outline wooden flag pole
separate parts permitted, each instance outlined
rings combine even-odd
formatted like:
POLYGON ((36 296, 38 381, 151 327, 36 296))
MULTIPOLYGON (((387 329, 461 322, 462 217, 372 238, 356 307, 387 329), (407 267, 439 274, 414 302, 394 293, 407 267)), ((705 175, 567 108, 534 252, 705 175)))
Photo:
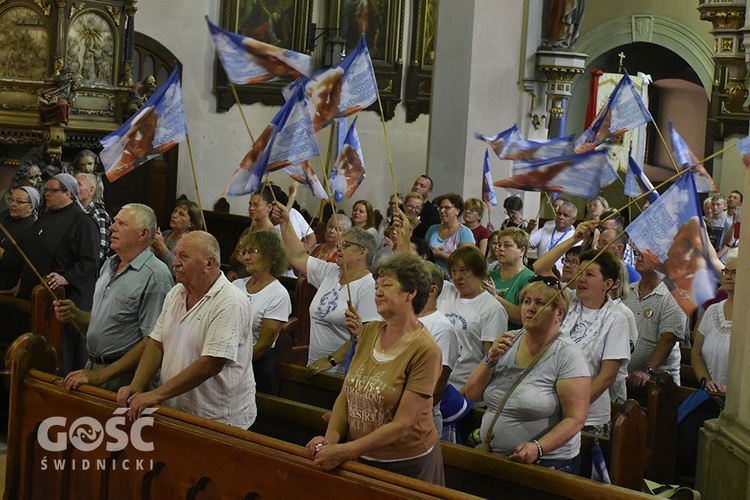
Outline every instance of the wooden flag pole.
POLYGON ((186 134, 186 139, 189 155, 192 171, 197 200, 199 207, 203 224, 204 231, 208 231, 204 213, 199 190, 198 185, 197 176, 195 167, 193 154, 189 137, 189 134, 186 134))
MULTIPOLYGON (((41 275, 37 269, 32 263, 28 257, 7 229, 4 224, 0 223, 0 228, 11 243, 14 246, 25 263, 32 271, 36 276, 40 283, 47 291, 51 296, 57 298, 57 294, 52 289, 47 282, 41 275)), ((80 325, 71 318, 70 322, 78 333, 85 339, 85 334, 80 325)))
POLYGON ((251 139, 252 143, 255 143, 255 140, 251 131, 247 120, 244 113, 235 85, 231 82, 229 85, 232 91, 243 121, 247 131, 251 139))
POLYGON ((653 124, 659 136, 661 141, 664 146, 673 165, 676 171, 677 172, 681 172, 680 171, 672 154, 671 149, 667 145, 665 139, 656 122, 656 120, 653 120, 653 124))
POLYGON ((728 146, 726 146, 718 151, 708 156, 699 162, 702 164, 720 155, 730 149, 736 146, 736 143, 735 143, 728 146))
POLYGON ((379 106, 381 122, 383 127, 386 149, 387 156, 390 172, 393 190, 395 198, 398 198, 398 194, 393 165, 390 149, 389 140, 386 127, 384 116, 384 112, 380 96, 379 89, 375 89, 377 90, 377 101, 379 106))

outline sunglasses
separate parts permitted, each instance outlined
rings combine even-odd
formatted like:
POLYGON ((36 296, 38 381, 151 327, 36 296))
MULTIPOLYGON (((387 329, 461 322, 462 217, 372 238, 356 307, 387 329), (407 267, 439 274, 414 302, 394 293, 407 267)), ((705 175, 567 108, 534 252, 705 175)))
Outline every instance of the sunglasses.
POLYGON ((538 282, 542 282, 546 285, 550 287, 555 287, 560 289, 560 281, 556 277, 552 276, 545 276, 535 275, 529 279, 528 283, 538 282))

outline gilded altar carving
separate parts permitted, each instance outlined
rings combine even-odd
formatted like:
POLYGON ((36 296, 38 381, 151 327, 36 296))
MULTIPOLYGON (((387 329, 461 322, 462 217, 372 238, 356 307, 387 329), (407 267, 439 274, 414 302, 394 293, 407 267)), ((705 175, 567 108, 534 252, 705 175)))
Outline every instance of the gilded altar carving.
POLYGON ((112 27, 101 14, 92 11, 82 13, 71 22, 67 40, 67 62, 73 73, 80 76, 83 85, 112 85, 113 79, 113 65, 115 50, 114 35, 112 27))
POLYGON ((42 11, 44 15, 44 16, 48 17, 50 13, 50 8, 51 8, 50 4, 47 3, 41 0, 34 0, 34 2, 42 11))
POLYGON ((46 24, 42 17, 30 7, 19 6, 10 8, 0 16, 0 78, 43 81, 46 76, 49 57, 49 36, 46 24))
POLYGON ((112 17, 112 18, 114 22, 118 27, 120 26, 121 10, 115 7, 111 6, 106 6, 107 10, 112 17))
POLYGON ((76 15, 85 7, 85 3, 83 2, 79 2, 81 3, 73 3, 70 10, 69 14, 69 18, 71 19, 76 15))

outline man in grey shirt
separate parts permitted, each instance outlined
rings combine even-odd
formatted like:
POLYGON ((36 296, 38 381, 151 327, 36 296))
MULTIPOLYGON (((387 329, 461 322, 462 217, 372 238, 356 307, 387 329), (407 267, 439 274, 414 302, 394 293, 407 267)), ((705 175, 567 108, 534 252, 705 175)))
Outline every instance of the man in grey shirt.
POLYGON ((65 379, 67 388, 75 388, 85 383, 98 386, 113 391, 129 383, 133 376, 148 338, 160 313, 166 294, 174 284, 168 267, 149 250, 156 230, 156 218, 152 209, 144 204, 126 204, 116 216, 111 227, 111 248, 116 254, 104 262, 96 284, 91 312, 82 311, 70 300, 55 301, 55 314, 60 321, 74 321, 79 325, 87 327, 87 344, 89 359, 85 369, 72 372, 65 379))

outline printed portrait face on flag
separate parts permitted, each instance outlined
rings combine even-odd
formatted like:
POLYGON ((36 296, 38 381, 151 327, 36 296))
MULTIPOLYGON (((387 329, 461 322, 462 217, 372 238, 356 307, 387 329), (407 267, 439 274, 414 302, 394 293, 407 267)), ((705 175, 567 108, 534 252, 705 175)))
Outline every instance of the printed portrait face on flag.
POLYGON ((114 132, 99 141, 104 147, 100 155, 108 179, 112 182, 146 162, 170 149, 186 137, 187 131, 178 72, 174 71, 170 77, 145 104, 143 108, 114 132))
POLYGON ((689 315, 701 304, 714 297, 716 281, 714 273, 709 267, 709 261, 706 251, 709 244, 705 237, 695 182, 691 175, 684 175, 627 227, 627 232, 636 248, 642 254, 636 263, 636 270, 640 267, 653 270, 663 277, 664 282, 682 309, 689 315))
POLYGON ((333 192, 335 201, 340 201, 343 197, 351 198, 366 176, 364 162, 361 147, 356 129, 356 124, 357 120, 356 117, 349 129, 341 147, 341 151, 329 175, 329 183, 333 192))

